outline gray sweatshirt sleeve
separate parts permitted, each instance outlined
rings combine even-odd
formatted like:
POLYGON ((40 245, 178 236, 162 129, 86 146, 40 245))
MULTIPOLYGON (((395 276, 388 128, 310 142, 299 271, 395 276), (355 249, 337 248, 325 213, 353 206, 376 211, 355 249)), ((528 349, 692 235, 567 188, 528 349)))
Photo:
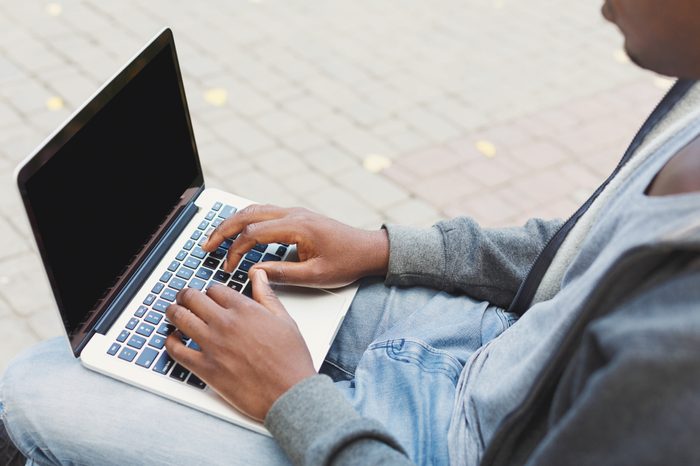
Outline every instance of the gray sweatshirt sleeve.
POLYGON ((317 375, 304 380, 293 387, 275 402, 266 417, 265 424, 294 465, 330 465, 337 466, 384 465, 408 465, 412 464, 406 456, 403 449, 379 422, 360 416, 326 375, 317 375))
POLYGON ((424 286, 456 293, 465 293, 475 298, 485 300, 502 307, 508 306, 537 256, 549 240, 564 223, 560 220, 531 219, 522 227, 491 229, 481 228, 472 218, 460 217, 440 222, 430 228, 422 229, 393 225, 385 225, 389 238, 390 248, 389 271, 386 278, 387 285, 410 286, 424 286))

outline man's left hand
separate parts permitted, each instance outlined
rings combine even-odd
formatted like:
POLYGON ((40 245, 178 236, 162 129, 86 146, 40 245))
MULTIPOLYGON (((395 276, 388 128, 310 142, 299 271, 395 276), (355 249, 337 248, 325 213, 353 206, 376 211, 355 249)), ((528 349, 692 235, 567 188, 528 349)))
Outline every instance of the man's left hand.
POLYGON ((254 300, 222 285, 214 285, 204 294, 188 287, 177 294, 177 303, 170 305, 167 311, 167 317, 180 331, 193 339, 200 346, 201 352, 183 345, 179 331, 171 335, 166 340, 167 351, 175 360, 193 372, 224 398, 227 402, 254 419, 263 420, 273 403, 292 386, 315 373, 311 356, 295 322, 287 312, 271 288, 264 270, 257 270, 251 276, 254 300))

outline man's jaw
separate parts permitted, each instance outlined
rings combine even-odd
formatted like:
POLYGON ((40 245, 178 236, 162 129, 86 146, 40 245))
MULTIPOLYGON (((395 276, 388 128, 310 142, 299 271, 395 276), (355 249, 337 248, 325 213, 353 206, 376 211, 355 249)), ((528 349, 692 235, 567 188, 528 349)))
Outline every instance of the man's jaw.
POLYGON ((610 0, 605 0, 601 10, 602 10, 602 14, 604 18, 610 22, 614 23, 615 18, 614 11, 611 4, 610 0))

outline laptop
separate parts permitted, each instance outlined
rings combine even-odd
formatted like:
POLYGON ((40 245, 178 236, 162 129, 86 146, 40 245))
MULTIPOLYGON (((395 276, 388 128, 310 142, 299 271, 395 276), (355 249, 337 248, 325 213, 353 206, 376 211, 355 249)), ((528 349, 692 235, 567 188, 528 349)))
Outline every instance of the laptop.
MULTIPOLYGON (((217 283, 250 296, 249 268, 257 262, 292 260, 295 254, 294 244, 258 244, 246 254, 231 275, 220 268, 231 238, 213 253, 206 254, 200 247, 216 225, 254 201, 218 189, 206 189, 187 105, 172 32, 165 28, 42 144, 16 170, 17 183, 72 352, 85 367, 258 432, 267 433, 265 427, 235 410, 194 374, 172 360, 164 347, 165 338, 175 330, 164 314, 178 291, 188 286, 203 291, 217 283)), ((314 366, 319 368, 358 287, 352 286, 336 290, 277 287, 278 296, 298 325, 312 355, 314 366)), ((189 340, 188 345, 197 349, 197 343, 189 340)))

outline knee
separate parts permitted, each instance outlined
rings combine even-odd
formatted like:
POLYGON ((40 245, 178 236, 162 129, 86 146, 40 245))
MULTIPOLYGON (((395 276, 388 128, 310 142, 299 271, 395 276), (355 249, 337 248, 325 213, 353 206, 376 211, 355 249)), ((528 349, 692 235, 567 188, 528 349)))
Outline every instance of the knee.
POLYGON ((34 451, 42 451, 42 427, 47 416, 51 416, 49 409, 52 404, 51 394, 56 392, 57 381, 51 378, 53 374, 65 374, 70 365, 78 364, 71 353, 64 336, 43 342, 22 353, 12 361, 0 379, 0 416, 11 438, 25 456, 32 457, 34 451))

